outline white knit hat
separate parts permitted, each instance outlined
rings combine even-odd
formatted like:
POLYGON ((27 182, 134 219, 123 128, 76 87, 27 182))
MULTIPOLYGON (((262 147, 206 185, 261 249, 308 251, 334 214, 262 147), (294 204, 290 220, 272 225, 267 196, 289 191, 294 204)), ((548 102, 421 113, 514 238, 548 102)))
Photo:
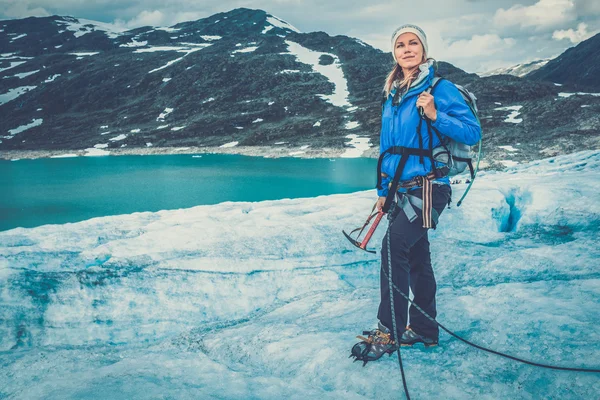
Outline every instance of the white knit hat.
POLYGON ((395 30, 392 36, 391 44, 392 50, 392 55, 397 62, 394 49, 395 51, 395 45, 398 38, 401 35, 408 32, 415 34, 419 39, 423 46, 424 50, 426 56, 428 56, 428 49, 427 38, 425 32, 419 27, 415 25, 410 24, 406 24, 401 26, 395 30))

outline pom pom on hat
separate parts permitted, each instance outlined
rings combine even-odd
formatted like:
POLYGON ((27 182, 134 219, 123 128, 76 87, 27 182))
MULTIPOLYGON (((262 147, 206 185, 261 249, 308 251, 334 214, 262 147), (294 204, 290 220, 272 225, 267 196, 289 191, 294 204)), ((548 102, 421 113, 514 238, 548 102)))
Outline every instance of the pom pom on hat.
POLYGON ((412 33, 416 35, 419 39, 423 46, 424 50, 426 56, 428 56, 428 49, 427 38, 425 32, 419 27, 415 25, 410 24, 406 24, 401 26, 395 30, 392 36, 391 44, 392 50, 392 55, 397 62, 395 55, 395 45, 397 40, 399 36, 405 33, 412 33))

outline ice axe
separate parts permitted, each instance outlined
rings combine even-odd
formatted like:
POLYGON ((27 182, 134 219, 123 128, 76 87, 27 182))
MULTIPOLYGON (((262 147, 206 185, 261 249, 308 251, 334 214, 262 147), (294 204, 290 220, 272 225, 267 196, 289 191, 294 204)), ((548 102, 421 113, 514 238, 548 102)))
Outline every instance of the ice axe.
POLYGON ((342 231, 346 238, 355 246, 367 252, 375 254, 376 252, 373 250, 369 250, 366 248, 370 239, 376 230, 382 218, 385 214, 383 211, 373 212, 376 208, 376 204, 372 208, 371 215, 367 219, 365 223, 362 227, 354 229, 349 234, 344 231, 342 231), (358 241, 364 229, 372 222, 373 218, 375 218, 371 226, 362 240, 363 241, 358 241), (358 235, 355 239, 351 237, 352 233, 359 231, 358 235))

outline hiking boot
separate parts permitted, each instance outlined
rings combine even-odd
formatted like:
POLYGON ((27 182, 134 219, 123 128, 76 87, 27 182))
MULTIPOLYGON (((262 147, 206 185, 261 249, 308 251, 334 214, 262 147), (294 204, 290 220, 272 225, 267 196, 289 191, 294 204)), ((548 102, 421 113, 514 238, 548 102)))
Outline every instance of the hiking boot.
POLYGON ((363 331, 363 335, 368 335, 368 337, 358 336, 356 337, 362 341, 353 346, 350 357, 354 357, 356 361, 363 361, 363 367, 368 363, 366 362, 377 360, 385 354, 391 355, 398 349, 398 345, 391 338, 391 334, 388 328, 378 322, 378 329, 371 331, 363 331))
POLYGON ((408 326, 406 330, 403 334, 400 341, 400 345, 404 347, 407 346, 412 346, 416 343, 423 343, 425 347, 433 347, 438 345, 438 339, 429 338, 419 334, 414 331, 408 326))

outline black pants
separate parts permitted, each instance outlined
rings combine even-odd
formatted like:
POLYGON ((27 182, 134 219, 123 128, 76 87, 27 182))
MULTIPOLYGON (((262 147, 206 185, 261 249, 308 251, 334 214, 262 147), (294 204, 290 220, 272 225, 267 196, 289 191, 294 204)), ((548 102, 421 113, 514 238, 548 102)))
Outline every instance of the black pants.
MULTIPOLYGON (((423 228, 422 213, 419 209, 414 209, 418 216, 411 224, 402 210, 396 217, 383 240, 380 283, 381 293, 381 301, 379 306, 378 317, 382 324, 393 330, 390 302, 390 295, 388 281, 388 239, 387 235, 391 234, 391 270, 393 283, 405 294, 409 295, 409 285, 414 297, 413 301, 433 318, 437 315, 435 298, 436 288, 436 282, 431 263, 428 230, 423 228)), ((438 326, 427 318, 413 306, 408 310, 408 301, 399 293, 395 291, 394 300, 396 326, 398 333, 393 337, 400 337, 406 328, 408 311, 410 316, 410 325, 412 330, 429 338, 437 339, 439 335, 438 326)), ((433 185, 432 200, 433 207, 441 214, 451 197, 451 188, 447 185, 433 185)), ((417 189, 410 192, 410 194, 421 198, 421 190, 417 189)))

